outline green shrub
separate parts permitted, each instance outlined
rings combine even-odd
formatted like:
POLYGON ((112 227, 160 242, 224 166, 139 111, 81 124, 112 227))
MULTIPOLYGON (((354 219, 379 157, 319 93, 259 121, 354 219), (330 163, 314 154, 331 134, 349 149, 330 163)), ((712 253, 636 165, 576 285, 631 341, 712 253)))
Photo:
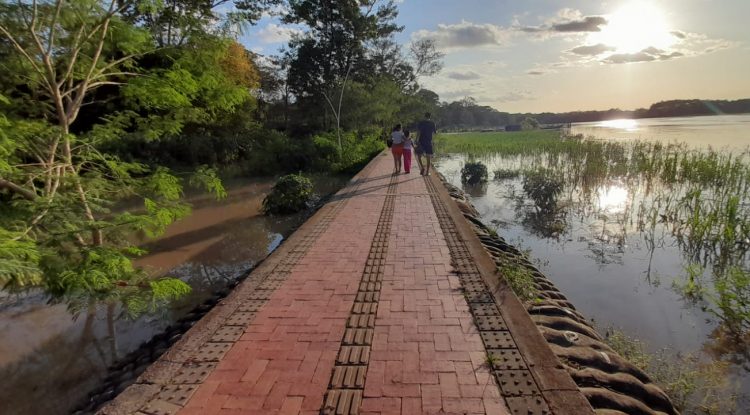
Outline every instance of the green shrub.
POLYGON ((543 170, 537 170, 526 174, 523 181, 523 187, 524 191, 534 202, 538 209, 544 212, 551 212, 555 210, 557 206, 557 196, 563 191, 563 182, 553 176, 550 172, 543 170))
POLYGON ((464 166, 461 171, 461 177, 462 183, 473 185, 481 183, 487 182, 488 178, 488 171, 486 166, 480 162, 467 162, 464 166))
POLYGON ((384 148, 384 143, 378 131, 370 131, 346 132, 342 133, 342 150, 339 149, 338 138, 334 132, 316 135, 313 139, 314 153, 313 169, 320 171, 329 171, 348 174, 356 173, 384 148))
POLYGON ((263 202, 263 210, 265 214, 282 214, 299 212, 307 207, 312 195, 313 189, 311 181, 307 178, 301 175, 295 174, 290 174, 280 178, 274 186, 271 192, 266 197, 263 202))

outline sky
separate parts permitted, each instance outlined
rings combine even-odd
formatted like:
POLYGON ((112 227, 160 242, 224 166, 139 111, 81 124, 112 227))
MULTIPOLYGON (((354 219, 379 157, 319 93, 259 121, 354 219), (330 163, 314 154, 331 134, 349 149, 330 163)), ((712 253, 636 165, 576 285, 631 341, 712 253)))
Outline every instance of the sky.
MULTIPOLYGON (((630 109, 646 107, 655 102, 672 99, 727 99, 750 98, 750 0, 621 0, 617 1, 499 0, 398 0, 399 12, 397 23, 404 26, 404 31, 396 35, 396 40, 406 46, 412 41, 427 38, 434 39, 445 54, 443 71, 434 76, 420 79, 421 85, 438 93, 444 102, 472 96, 480 105, 487 105, 506 112, 560 112, 581 110, 630 109)), ((274 55, 299 28, 281 25, 276 17, 266 16, 241 39, 248 49, 267 55, 274 55)))

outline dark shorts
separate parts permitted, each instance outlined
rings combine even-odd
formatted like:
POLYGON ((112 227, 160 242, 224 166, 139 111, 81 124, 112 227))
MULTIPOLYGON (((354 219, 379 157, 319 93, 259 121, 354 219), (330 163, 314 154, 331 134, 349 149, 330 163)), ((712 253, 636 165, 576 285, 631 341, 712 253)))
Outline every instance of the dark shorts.
POLYGON ((419 154, 433 155, 433 150, 432 141, 428 141, 430 142, 419 142, 417 147, 416 149, 416 153, 419 154))

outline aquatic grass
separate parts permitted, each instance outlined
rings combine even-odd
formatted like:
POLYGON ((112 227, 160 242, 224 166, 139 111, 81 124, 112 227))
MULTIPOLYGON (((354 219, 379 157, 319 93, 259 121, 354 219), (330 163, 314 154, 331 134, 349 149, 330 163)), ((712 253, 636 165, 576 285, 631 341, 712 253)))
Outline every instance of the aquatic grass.
POLYGON ((653 353, 648 351, 648 345, 639 339, 629 336, 620 330, 610 328, 605 331, 605 341, 612 349, 649 375, 655 383, 662 387, 678 409, 684 414, 720 415, 734 413, 736 408, 737 388, 729 379, 727 375, 730 363, 722 361, 707 362, 689 354, 674 355, 667 349, 661 349, 653 353))
MULTIPOLYGON (((657 229, 666 233, 683 254, 686 263, 695 263, 711 268, 713 273, 724 275, 732 269, 747 269, 750 246, 750 151, 728 153, 709 148, 697 149, 678 143, 663 143, 639 140, 619 141, 563 137, 553 131, 528 131, 515 133, 473 133, 440 135, 441 152, 462 153, 469 159, 482 159, 497 165, 496 178, 523 176, 522 183, 510 184, 516 188, 521 187, 523 192, 514 193, 517 214, 522 225, 531 232, 544 238, 558 238, 577 214, 617 223, 619 235, 608 235, 620 244, 625 244, 631 227, 642 235, 653 253, 657 244, 665 245, 664 235, 657 237, 657 229), (624 187, 628 193, 623 210, 613 216, 605 214, 599 200, 601 194, 614 186, 624 187)), ((686 290, 698 296, 703 289, 713 293, 724 293, 713 308, 724 316, 744 315, 745 304, 750 302, 750 297, 743 294, 741 274, 736 272, 727 278, 715 278, 700 287, 696 278, 686 290)), ((750 327, 732 324, 735 329, 749 331, 750 327)))

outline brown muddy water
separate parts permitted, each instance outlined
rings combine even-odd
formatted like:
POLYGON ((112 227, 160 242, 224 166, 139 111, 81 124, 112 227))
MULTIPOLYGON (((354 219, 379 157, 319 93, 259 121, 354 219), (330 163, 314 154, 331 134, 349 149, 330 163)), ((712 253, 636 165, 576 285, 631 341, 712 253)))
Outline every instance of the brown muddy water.
MULTIPOLYGON (((458 154, 441 155, 436 167, 449 182, 465 191, 487 225, 496 228, 498 235, 521 250, 528 250, 530 257, 584 315, 593 320, 603 334, 610 328, 615 328, 646 343, 650 353, 665 351, 668 357, 693 356, 703 362, 722 362, 725 366, 721 380, 723 391, 737 396, 736 410, 711 413, 750 413, 750 344, 728 334, 723 316, 711 311, 708 302, 688 298, 680 288, 691 264, 700 264, 708 295, 716 295, 712 284, 712 270, 737 267, 750 274, 750 238, 734 236, 728 243, 718 238, 711 241, 692 239, 698 227, 685 230, 694 218, 698 223, 716 213, 706 209, 693 218, 685 217, 700 202, 705 207, 717 200, 718 217, 725 218, 731 214, 737 229, 750 230, 750 193, 747 188, 750 170, 743 170, 734 184, 724 177, 672 183, 668 174, 639 169, 639 163, 646 165, 660 157, 667 161, 684 153, 712 145, 724 148, 720 154, 732 154, 750 165, 750 116, 737 116, 732 137, 714 140, 710 125, 720 119, 686 119, 680 128, 678 119, 644 121, 651 127, 623 122, 620 127, 633 129, 608 135, 608 130, 617 127, 584 125, 578 131, 587 131, 603 141, 626 143, 639 138, 653 142, 658 139, 649 136, 659 124, 667 125, 669 143, 685 137, 688 147, 675 149, 676 156, 666 154, 664 148, 652 153, 635 161, 631 156, 634 147, 609 146, 599 153, 592 150, 564 150, 556 153, 551 150, 524 153, 515 151, 468 155, 458 154), (535 201, 526 178, 535 171, 545 173, 547 181, 561 184, 552 208, 546 210, 535 201), (467 161, 480 161, 488 167, 489 180, 485 185, 469 186, 461 183, 461 169, 467 161), (500 169, 506 172, 493 180, 493 171, 500 169), (737 203, 732 211, 722 209, 730 202, 737 203)), ((705 164, 695 162, 701 175, 705 164)), ((746 296, 750 287, 743 287, 746 296)), ((711 157, 699 160, 709 162, 711 157)))
MULTIPOLYGON (((161 314, 145 316, 135 320, 124 319, 114 308, 100 306, 78 316, 71 315, 63 304, 50 304, 47 297, 40 293, 13 295, 0 292, 0 378, 4 380, 0 393, 0 415, 45 415, 68 414, 85 402, 90 393, 100 385, 111 366, 155 336, 160 335, 191 310, 246 273, 275 249, 309 216, 310 212, 280 217, 265 217, 259 213, 263 198, 274 184, 272 179, 231 180, 227 185, 229 197, 219 202, 207 195, 197 194, 187 196, 194 209, 191 216, 171 226, 160 239, 142 242, 149 254, 139 259, 136 264, 154 271, 179 277, 191 285, 192 293, 161 314)), ((316 195, 322 197, 333 193, 342 187, 348 179, 343 177, 313 177, 316 195)), ((146 354, 135 365, 147 366, 150 360, 146 354)))

